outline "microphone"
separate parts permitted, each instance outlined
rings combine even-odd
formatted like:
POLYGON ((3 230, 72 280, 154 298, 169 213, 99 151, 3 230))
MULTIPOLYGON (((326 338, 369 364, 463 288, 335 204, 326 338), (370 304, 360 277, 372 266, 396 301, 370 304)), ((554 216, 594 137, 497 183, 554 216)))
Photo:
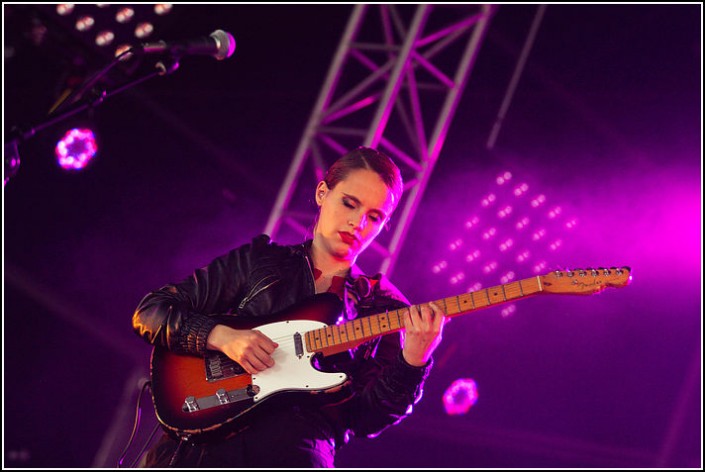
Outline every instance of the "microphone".
POLYGON ((235 40, 231 34, 221 30, 216 30, 207 37, 202 37, 188 40, 171 42, 161 41, 153 43, 145 43, 138 47, 138 52, 149 54, 169 53, 177 56, 190 55, 207 55, 215 57, 218 61, 231 57, 235 50, 235 40))

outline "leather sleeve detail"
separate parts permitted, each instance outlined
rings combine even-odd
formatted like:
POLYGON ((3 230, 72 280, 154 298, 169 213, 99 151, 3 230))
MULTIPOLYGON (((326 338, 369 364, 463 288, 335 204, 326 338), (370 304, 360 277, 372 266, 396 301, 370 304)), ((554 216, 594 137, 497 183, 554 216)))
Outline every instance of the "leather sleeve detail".
POLYGON ((199 314, 193 314, 184 321, 178 337, 178 346, 177 351, 183 353, 205 356, 208 335, 218 322, 211 317, 199 314))

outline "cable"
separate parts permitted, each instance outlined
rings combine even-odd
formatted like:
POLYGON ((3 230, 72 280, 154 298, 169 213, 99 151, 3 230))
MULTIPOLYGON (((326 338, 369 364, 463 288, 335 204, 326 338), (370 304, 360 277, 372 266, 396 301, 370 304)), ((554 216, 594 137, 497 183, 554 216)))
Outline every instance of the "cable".
POLYGON ((136 465, 144 452, 150 444, 155 434, 159 429, 159 424, 156 424, 147 440, 133 461, 130 465, 130 468, 135 468, 136 465))
MULTIPOLYGON (((146 381, 141 388, 140 393, 137 399, 133 428, 129 439, 126 446, 119 457, 117 463, 117 468, 121 468, 123 462, 128 451, 131 446, 134 439, 140 423, 142 398, 146 389, 151 387, 151 381, 146 381)), ((137 457, 138 459, 151 441, 155 433, 159 426, 159 424, 157 424, 137 457)), ((130 466, 134 467, 137 458, 130 466)))

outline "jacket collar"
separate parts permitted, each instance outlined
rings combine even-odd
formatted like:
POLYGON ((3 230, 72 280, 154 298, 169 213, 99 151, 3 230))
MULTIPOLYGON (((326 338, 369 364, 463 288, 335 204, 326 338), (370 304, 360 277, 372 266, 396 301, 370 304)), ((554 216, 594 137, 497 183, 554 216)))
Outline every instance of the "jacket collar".
MULTIPOLYGON (((313 240, 312 239, 308 239, 300 244, 293 246, 294 252, 307 258, 312 270, 314 269, 311 249, 313 240)), ((365 273, 361 270, 357 264, 353 264, 348 272, 346 276, 346 283, 348 282, 352 283, 360 277, 367 277, 365 273)))
MULTIPOLYGON (((344 302, 346 319, 350 320, 356 318, 357 314, 356 306, 362 302, 367 301, 372 297, 374 284, 378 281, 371 278, 364 273, 359 266, 353 263, 345 278, 343 302, 344 302)), ((313 274, 313 265, 311 251, 313 239, 308 239, 302 243, 293 247, 293 251, 306 259, 313 274)))

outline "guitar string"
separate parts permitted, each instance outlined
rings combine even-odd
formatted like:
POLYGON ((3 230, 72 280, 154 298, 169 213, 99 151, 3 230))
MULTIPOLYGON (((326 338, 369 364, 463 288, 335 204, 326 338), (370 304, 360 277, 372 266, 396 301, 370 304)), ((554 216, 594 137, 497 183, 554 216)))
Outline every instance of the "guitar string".
MULTIPOLYGON (((310 331, 325 331, 326 328, 338 327, 338 337, 340 337, 342 332, 346 337, 350 337, 349 333, 352 333, 354 340, 359 339, 355 331, 356 331, 353 322, 348 322, 341 325, 328 325, 324 327, 312 330, 310 331), (341 331, 341 326, 349 326, 341 331)), ((292 340, 295 334, 288 334, 269 339, 276 342, 279 344, 289 342, 287 341, 292 340)), ((400 310, 394 310, 387 313, 387 316, 397 317, 398 322, 401 324, 400 310)), ((382 329, 382 331, 378 333, 372 333, 373 336, 378 336, 389 333, 389 329, 382 329)), ((307 332, 299 333, 305 336, 307 332)), ((379 324, 379 319, 374 322, 379 324)), ((363 338, 368 336, 366 336, 363 331, 363 338)), ((366 318, 360 318, 357 320, 362 320, 366 318)), ((370 320, 373 318, 371 315, 370 320)), ((326 334, 324 337, 328 337, 326 334)))
MULTIPOLYGON (((522 293, 517 297, 506 296, 506 289, 514 290, 518 288, 521 290, 521 282, 533 282, 533 278, 527 279, 491 287, 473 292, 466 293, 453 297, 449 297, 435 302, 445 305, 452 299, 455 299, 459 309, 457 313, 448 313, 445 315, 453 315, 466 311, 461 308, 461 304, 464 305, 468 303, 472 303, 472 309, 477 309, 489 307, 513 300, 515 298, 522 298, 528 295, 522 293), (490 292, 496 296, 499 288, 503 288, 503 300, 494 301, 490 299, 490 292), (485 299, 476 297, 484 295, 485 299)), ((284 342, 293 335, 284 335, 286 336, 271 339, 276 342, 280 341, 284 342)), ((388 314, 399 317, 399 321, 401 321, 400 310, 396 310, 388 314)), ((346 329, 342 331, 347 337, 349 329, 346 329)), ((373 333, 373 336, 381 335, 386 333, 373 333)), ((344 326, 342 325, 332 325, 327 327, 338 326, 344 326)), ((340 337, 340 329, 338 335, 340 337)), ((319 328, 323 330, 326 328, 319 328)))
MULTIPOLYGON (((295 344, 295 340, 294 338, 295 334, 287 334, 289 335, 284 335, 277 337, 269 338, 273 341, 276 342, 280 345, 295 344)), ((386 333, 374 333, 371 335, 376 336, 381 335, 386 333)), ((324 339, 330 336, 324 335, 324 339)), ((337 337, 340 338, 340 331, 337 337)), ((344 333, 347 335, 347 332, 344 333)))
MULTIPOLYGON (((354 340, 358 339, 357 334, 354 333, 355 329, 353 323, 349 322, 342 325, 332 325, 317 329, 311 330, 312 331, 325 331, 325 327, 338 327, 338 337, 340 337, 342 332, 346 337, 350 337, 349 333, 352 333, 354 340), (348 328, 342 330, 339 328, 349 324, 348 328)), ((270 339, 280 344, 289 340, 293 340, 295 334, 288 334, 277 337, 271 338, 270 339)), ((373 336, 377 336, 387 334, 390 330, 384 329, 379 333, 372 333, 373 336)), ((303 338, 307 332, 301 333, 303 338)), ((393 312, 389 312, 390 315, 394 314, 393 312)), ((366 336, 363 332, 363 337, 367 337, 366 336)), ((378 319, 375 323, 379 323, 378 319)), ((324 337, 328 337, 325 334, 324 337)))
MULTIPOLYGON (((506 288, 513 289, 518 287, 521 289, 521 282, 532 281, 534 279, 528 279, 497 286, 459 295, 455 297, 451 297, 437 301, 436 303, 441 302, 444 304, 450 299, 455 298, 460 308, 460 304, 472 303, 474 309, 487 307, 505 302, 511 301, 514 297, 506 297, 506 288), (498 288, 503 288, 503 300, 496 302, 490 299, 489 294, 493 293, 495 296, 498 288), (487 300, 476 300, 476 295, 484 294, 487 300), (487 302, 487 305, 482 304, 481 302, 487 302)), ((294 334, 288 334, 275 338, 271 339, 281 345, 295 342, 293 338, 294 334)), ((350 330, 346 328, 341 332, 340 327, 349 324, 351 328, 353 323, 347 323, 344 325, 332 325, 317 329, 312 331, 320 331, 324 332, 327 327, 339 326, 338 337, 340 339, 342 334, 348 337, 350 330)), ((399 310, 395 310, 394 315, 399 316, 399 310)), ((373 333, 374 337, 385 333, 373 333)), ((330 336, 327 334, 321 333, 326 338, 330 336)), ((353 330, 353 336, 356 337, 356 335, 353 330)), ((448 313, 452 315, 456 313, 448 313)))
MULTIPOLYGON (((338 335, 340 338, 340 334, 343 333, 348 337, 348 333, 354 331, 354 327, 351 323, 348 329, 340 329, 340 327, 345 325, 333 325, 327 327, 338 327, 338 335)), ((280 336, 281 337, 271 338, 273 341, 277 342, 281 340, 283 341, 289 339, 293 339, 296 333, 292 334, 288 334, 280 336)), ((383 332, 377 333, 371 333, 375 336, 384 334, 388 332, 387 330, 383 330, 383 332)), ((325 331, 325 328, 321 328, 319 329, 315 329, 310 331, 321 331, 321 332, 325 331)), ((297 333, 302 335, 302 337, 308 333, 306 332, 302 333, 297 333)))

